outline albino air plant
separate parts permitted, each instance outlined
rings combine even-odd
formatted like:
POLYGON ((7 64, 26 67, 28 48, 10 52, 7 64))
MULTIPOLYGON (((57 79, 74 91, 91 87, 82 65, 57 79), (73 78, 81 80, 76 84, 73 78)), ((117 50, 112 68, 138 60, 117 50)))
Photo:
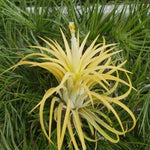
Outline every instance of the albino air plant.
POLYGON ((112 58, 115 55, 121 51, 114 51, 116 45, 114 44, 105 45, 105 40, 103 37, 103 43, 97 44, 98 35, 94 40, 89 47, 85 49, 85 46, 89 33, 86 36, 80 46, 79 37, 79 31, 76 40, 75 33, 75 27, 73 22, 70 22, 69 26, 71 33, 71 47, 70 47, 62 30, 60 30, 61 32, 64 44, 64 50, 57 42, 47 38, 48 40, 41 38, 49 47, 49 48, 38 46, 31 46, 32 48, 36 48, 46 52, 47 53, 33 53, 26 56, 19 61, 16 65, 10 68, 15 68, 20 65, 30 65, 31 67, 36 66, 43 68, 47 70, 54 75, 58 82, 58 86, 48 89, 41 100, 30 112, 39 107, 40 124, 43 131, 49 142, 53 143, 51 139, 52 127, 53 121, 56 121, 57 127, 57 138, 58 150, 61 149, 66 131, 67 129, 75 149, 78 150, 80 141, 83 150, 86 150, 85 140, 94 141, 94 142, 98 140, 102 137, 114 143, 119 142, 119 135, 123 135, 134 128, 136 123, 136 119, 130 109, 120 101, 128 96, 132 89, 131 81, 128 75, 129 72, 121 67, 127 62, 125 61, 117 65, 112 58), (45 104, 48 98, 50 98, 49 118, 48 122, 49 126, 50 127, 46 128, 43 113, 45 104), (131 117, 132 121, 127 120, 126 122, 122 122, 120 117, 116 111, 117 106, 131 117), (116 90, 118 86, 127 86, 127 91, 120 95, 116 90), (37 56, 36 59, 41 61, 34 62, 29 60, 33 56, 37 56), (119 77, 119 72, 125 75, 126 81, 119 77), (86 133, 88 128, 91 133, 91 137, 86 133), (118 122, 118 126, 114 126, 114 122, 118 122), (132 123, 132 126, 127 124, 132 123), (77 135, 80 139, 77 140, 77 135))

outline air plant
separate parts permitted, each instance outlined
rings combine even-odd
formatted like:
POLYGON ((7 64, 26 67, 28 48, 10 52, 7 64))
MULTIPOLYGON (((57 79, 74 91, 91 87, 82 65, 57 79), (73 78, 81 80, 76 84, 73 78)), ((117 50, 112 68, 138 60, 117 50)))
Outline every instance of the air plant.
POLYGON ((75 27, 73 22, 69 22, 69 26, 71 33, 71 49, 66 38, 62 30, 60 29, 65 47, 60 46, 57 41, 47 38, 47 40, 41 38, 50 48, 39 46, 30 46, 33 48, 40 49, 43 53, 38 52, 36 53, 32 53, 24 57, 15 65, 8 69, 13 69, 21 65, 28 65, 32 67, 37 66, 45 69, 52 73, 58 82, 58 86, 48 89, 45 93, 41 101, 32 109, 30 113, 38 107, 39 107, 40 124, 43 131, 50 143, 54 143, 51 139, 52 133, 52 125, 53 121, 56 121, 57 126, 57 138, 58 150, 61 149, 67 129, 75 149, 78 150, 79 148, 78 142, 80 141, 83 150, 87 149, 86 148, 85 140, 94 141, 94 142, 98 140, 102 137, 114 143, 118 143, 120 135, 125 135, 126 132, 131 131, 135 126, 136 120, 130 109, 119 100, 125 99, 130 93, 133 88, 129 75, 130 72, 121 67, 127 62, 124 61, 117 65, 113 60, 113 57, 121 51, 115 51, 115 44, 105 44, 105 40, 103 37, 103 43, 95 44, 99 36, 96 37, 89 47, 85 48, 85 46, 89 33, 85 37, 80 46, 79 37, 79 31, 77 34, 77 39, 75 35, 75 27), (120 117, 115 108, 118 106, 123 110, 128 113, 132 120, 132 125, 128 125, 130 121, 122 122, 120 117), (43 110, 45 109, 45 104, 48 99, 51 99, 50 103, 48 125, 48 130, 45 125, 43 110), (118 87, 125 85, 128 89, 123 95, 115 94, 118 87), (93 139, 87 135, 85 128, 88 128, 92 136, 97 133, 93 139), (121 79, 119 76, 119 72, 125 75, 126 79, 121 79), (114 126, 114 118, 116 118, 115 125, 117 121, 119 126, 114 126), (32 59, 34 55, 36 58, 32 59), (79 140, 77 142, 77 135, 79 140), (39 61, 32 61, 37 60, 39 61))

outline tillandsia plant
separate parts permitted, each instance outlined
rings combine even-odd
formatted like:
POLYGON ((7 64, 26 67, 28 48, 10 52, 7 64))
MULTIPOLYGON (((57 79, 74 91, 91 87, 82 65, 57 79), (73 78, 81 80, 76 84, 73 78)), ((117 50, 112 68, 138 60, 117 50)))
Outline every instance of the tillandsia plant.
POLYGON ((13 69, 21 65, 29 65, 32 67, 37 66, 45 69, 52 73, 58 82, 58 86, 48 89, 39 103, 32 109, 30 113, 38 107, 39 107, 40 124, 43 131, 49 142, 53 143, 51 139, 52 133, 52 125, 53 121, 56 121, 57 126, 57 138, 58 150, 62 148, 63 143, 66 131, 69 133, 72 142, 75 149, 79 150, 79 140, 83 150, 87 149, 86 148, 85 140, 93 141, 95 142, 103 137, 111 142, 116 143, 119 141, 119 136, 124 134, 134 128, 136 123, 136 119, 130 109, 119 100, 121 100, 127 97, 133 88, 129 75, 130 72, 122 68, 126 61, 116 64, 112 57, 121 51, 114 51, 115 47, 115 44, 105 44, 105 40, 103 37, 103 43, 95 44, 99 36, 96 37, 89 47, 85 48, 85 46, 89 33, 86 36, 80 46, 79 37, 79 31, 77 34, 77 39, 75 35, 75 27, 73 22, 69 22, 69 26, 71 33, 71 47, 70 47, 62 30, 60 28, 64 44, 64 48, 58 44, 59 43, 48 38, 46 39, 41 38, 50 48, 39 46, 30 46, 47 53, 33 53, 28 55, 23 58, 15 65, 8 69, 13 69), (50 125, 46 128, 43 111, 44 111, 46 102, 49 98, 51 99, 50 103, 48 124, 50 125), (116 110, 116 106, 119 106, 120 110, 126 112, 131 117, 132 121, 123 122, 116 110), (119 92, 115 95, 118 86, 127 86, 127 91, 119 96, 119 92), (119 76, 119 72, 125 75, 125 79, 121 79, 119 76), (91 138, 87 134, 87 127, 91 134, 91 138), (114 122, 118 122, 118 126, 114 126, 114 122), (35 60, 32 56, 36 56, 35 60), (32 61, 37 60, 39 61, 32 61))

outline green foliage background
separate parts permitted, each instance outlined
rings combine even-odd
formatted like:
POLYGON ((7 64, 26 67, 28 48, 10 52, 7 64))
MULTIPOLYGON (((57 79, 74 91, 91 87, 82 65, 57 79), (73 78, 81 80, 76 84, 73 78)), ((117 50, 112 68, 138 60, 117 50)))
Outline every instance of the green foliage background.
MULTIPOLYGON (((134 73, 130 75, 133 85, 137 90, 132 92, 128 98, 123 101, 134 113, 137 119, 137 124, 133 132, 127 133, 125 137, 122 136, 120 142, 115 145, 104 139, 97 142, 96 146, 98 150, 150 150, 150 27, 150 0, 117 1, 108 1, 86 0, 82 1, 70 0, 48 0, 50 1, 44 0, 0 0, 0 73, 13 65, 20 60, 23 56, 36 51, 27 47, 30 45, 45 45, 38 37, 42 37, 46 36, 52 39, 55 39, 61 43, 62 41, 59 30, 61 27, 69 40, 70 36, 68 28, 69 21, 74 21, 77 29, 79 28, 81 41, 89 30, 91 33, 88 40, 87 47, 99 33, 100 37, 97 42, 102 42, 102 35, 106 38, 106 43, 117 43, 117 47, 116 50, 122 49, 124 51, 116 56, 116 59, 122 61, 128 59, 125 68, 134 73), (105 14, 105 4, 114 4, 114 8, 109 13, 105 14), (120 4, 124 4, 122 8, 118 11, 120 4), (34 6, 34 12, 26 10, 27 8, 31 10, 34 6), (126 14, 127 9, 130 11, 126 14), (80 5, 80 9, 76 7, 80 5)), ((29 68, 25 66, 20 66, 14 71, 10 71, 0 76, 0 150, 42 150, 57 149, 56 144, 56 132, 54 124, 53 137, 54 145, 49 144, 40 128, 38 110, 35 110, 30 116, 28 113, 40 100, 46 89, 56 85, 56 81, 51 74, 39 68, 29 68)), ((71 143, 69 146, 70 137, 66 135, 65 143, 62 149, 73 149, 71 143)), ((87 149, 91 150, 95 148, 95 144, 87 142, 87 149)), ((124 116, 124 112, 120 110, 120 115, 126 120, 126 116, 124 116)), ((120 93, 126 90, 121 88, 117 88, 120 93)))

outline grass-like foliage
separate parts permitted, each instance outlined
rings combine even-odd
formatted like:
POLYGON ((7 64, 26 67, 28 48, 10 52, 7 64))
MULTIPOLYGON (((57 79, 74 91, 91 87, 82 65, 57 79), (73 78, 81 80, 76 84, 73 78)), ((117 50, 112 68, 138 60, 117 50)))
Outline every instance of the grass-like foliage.
POLYGON ((89 47, 85 48, 85 44, 89 35, 89 32, 84 39, 80 45, 79 38, 79 31, 76 40, 75 33, 75 28, 74 23, 71 22, 69 26, 72 35, 71 40, 71 47, 70 47, 64 34, 62 30, 61 31, 62 36, 64 44, 64 50, 58 42, 47 38, 47 40, 40 38, 50 47, 32 46, 30 47, 38 49, 42 51, 38 53, 33 53, 29 54, 21 59, 18 63, 9 69, 15 68, 21 65, 28 65, 32 67, 37 66, 45 69, 52 73, 58 82, 58 86, 48 89, 44 95, 42 99, 31 111, 31 112, 39 106, 39 111, 40 121, 41 127, 43 131, 49 142, 53 143, 51 139, 52 125, 54 119, 57 123, 57 141, 58 149, 60 150, 62 146, 66 130, 67 128, 75 149, 79 149, 76 138, 76 133, 80 140, 83 149, 86 150, 85 139, 91 141, 96 141, 100 139, 97 134, 94 139, 89 138, 85 131, 84 127, 89 128, 93 137, 96 130, 101 136, 114 143, 117 143, 119 140, 119 135, 123 135, 134 128, 136 123, 136 119, 130 109, 124 104, 119 100, 125 99, 130 93, 132 88, 132 84, 129 76, 128 75, 129 72, 121 67, 127 62, 125 61, 119 64, 116 60, 113 60, 113 56, 121 51, 114 51, 115 47, 115 44, 110 44, 106 45, 104 37, 103 39, 103 43, 95 44, 99 36, 96 37, 89 47), (125 110, 132 119, 132 124, 131 126, 128 120, 125 124, 122 122, 120 117, 114 107, 116 105, 125 110), (46 102, 49 98, 51 99, 50 104, 49 110, 48 129, 46 129, 44 122, 44 110, 46 102), (125 86, 129 88, 126 92, 116 96, 114 94, 118 86, 125 86), (123 72, 126 78, 127 79, 121 79, 118 72, 123 72), (114 121, 119 123, 115 128, 114 121), (112 120, 112 115, 115 116, 116 120, 112 120))

